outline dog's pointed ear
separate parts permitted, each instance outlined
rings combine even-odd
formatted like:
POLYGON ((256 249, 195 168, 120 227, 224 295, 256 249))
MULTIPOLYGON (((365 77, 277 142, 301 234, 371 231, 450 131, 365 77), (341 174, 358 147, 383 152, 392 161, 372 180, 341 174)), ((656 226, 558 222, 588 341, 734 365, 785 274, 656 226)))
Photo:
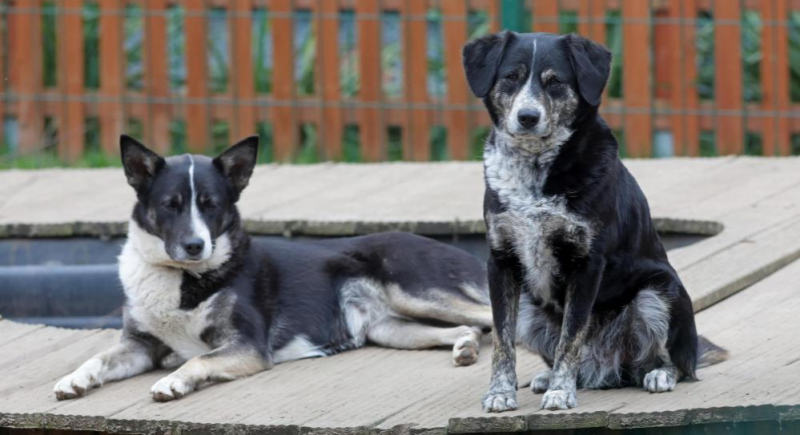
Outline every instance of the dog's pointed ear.
POLYGON ((129 184, 138 192, 142 192, 147 189, 154 178, 164 165, 164 159, 130 136, 122 135, 120 138, 120 151, 121 159, 126 177, 129 184))
POLYGON ((575 34, 564 35, 573 68, 576 74, 579 93, 589 105, 596 107, 600 105, 602 94, 609 78, 612 58, 612 54, 606 47, 575 34))
POLYGON ((257 155, 259 143, 259 136, 251 136, 230 147, 217 157, 213 161, 214 166, 225 176, 230 180, 238 195, 248 184, 257 160, 257 155))
POLYGON ((468 83, 470 88, 476 97, 483 98, 490 92, 496 80, 497 72, 508 44, 515 34, 509 31, 504 31, 499 33, 487 35, 466 43, 462 51, 462 60, 468 83))

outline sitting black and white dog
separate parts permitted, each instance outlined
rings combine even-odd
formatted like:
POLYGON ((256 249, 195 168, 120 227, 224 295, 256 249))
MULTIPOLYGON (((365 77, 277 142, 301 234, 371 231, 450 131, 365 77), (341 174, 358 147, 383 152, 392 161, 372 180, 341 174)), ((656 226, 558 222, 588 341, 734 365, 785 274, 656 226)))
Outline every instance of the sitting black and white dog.
POLYGON ((156 401, 168 401, 187 395, 203 383, 236 379, 271 368, 274 364, 303 358, 323 356, 363 346, 367 341, 387 347, 407 349, 453 346, 454 365, 469 365, 476 361, 482 329, 491 327, 492 322, 484 264, 464 251, 432 240, 405 233, 389 233, 305 243, 283 241, 252 243, 244 230, 235 204, 253 172, 259 141, 254 136, 235 145, 216 158, 193 155, 162 158, 128 136, 121 137, 121 155, 128 182, 136 190, 137 200, 129 225, 128 239, 118 260, 125 297, 123 333, 119 344, 93 357, 55 385, 57 399, 76 398, 106 382, 128 378, 159 367, 179 368, 153 385, 151 395, 156 401))
POLYGON ((516 408, 515 340, 542 356, 551 369, 535 376, 531 383, 534 393, 543 393, 542 408, 554 410, 576 407, 576 388, 608 388, 638 385, 653 393, 671 391, 682 377, 695 379, 696 366, 722 361, 727 353, 696 334, 691 300, 668 259, 650 216, 648 203, 636 182, 618 158, 618 143, 597 110, 610 72, 611 53, 603 47, 577 35, 525 34, 502 32, 471 41, 464 46, 463 59, 467 79, 474 94, 483 99, 494 125, 484 150, 485 184, 484 214, 491 253, 488 263, 489 285, 495 325, 495 341, 491 385, 483 400, 484 411, 500 412, 516 408))

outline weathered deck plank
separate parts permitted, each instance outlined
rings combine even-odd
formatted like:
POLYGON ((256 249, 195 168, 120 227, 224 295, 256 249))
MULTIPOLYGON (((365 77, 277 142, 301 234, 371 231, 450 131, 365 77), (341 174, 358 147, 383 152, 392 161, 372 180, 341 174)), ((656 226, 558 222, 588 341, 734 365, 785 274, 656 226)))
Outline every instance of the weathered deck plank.
MULTIPOLYGON (((726 157, 714 159, 670 159, 625 161, 647 195, 658 225, 669 230, 713 234, 723 227, 724 231, 708 239, 670 252, 670 259, 681 274, 698 310, 703 309, 756 281, 800 256, 800 237, 795 237, 800 211, 800 158, 777 158, 726 157)), ((445 234, 482 233, 482 166, 478 163, 453 162, 445 163, 392 163, 363 165, 329 164, 302 166, 259 166, 240 204, 247 228, 256 233, 283 234, 349 235, 398 228, 424 234, 445 234)), ((111 235, 123 233, 134 196, 119 169, 80 170, 0 171, 0 214, 0 237, 22 236, 111 235)))
MULTIPOLYGON (((57 402, 51 393, 54 382, 86 358, 117 340, 117 331, 71 331, 53 328, 40 328, 0 347, 0 426, 46 425, 52 428, 99 430, 124 427, 147 431, 177 422, 213 425, 218 428, 277 426, 292 433, 302 427, 323 429, 368 427, 384 429, 406 424, 416 429, 449 427, 452 432, 494 429, 531 429, 553 427, 637 427, 740 420, 747 418, 769 418, 800 419, 800 397, 792 380, 800 379, 800 317, 800 296, 795 287, 800 278, 800 260, 742 292, 698 314, 698 330, 732 352, 730 361, 698 371, 702 382, 680 383, 675 393, 652 395, 637 389, 579 392, 579 409, 554 413, 537 410, 541 396, 522 389, 519 394, 521 409, 498 418, 480 413, 479 399, 489 380, 490 347, 486 342, 478 365, 465 368, 451 368, 448 351, 396 351, 372 347, 327 358, 288 363, 247 379, 208 387, 177 402, 161 404, 150 401, 148 389, 164 372, 106 385, 78 401, 57 402)), ((519 379, 525 380, 544 367, 536 356, 520 350, 519 379)), ((0 338, 8 332, 19 334, 20 324, 0 320, 0 338)))

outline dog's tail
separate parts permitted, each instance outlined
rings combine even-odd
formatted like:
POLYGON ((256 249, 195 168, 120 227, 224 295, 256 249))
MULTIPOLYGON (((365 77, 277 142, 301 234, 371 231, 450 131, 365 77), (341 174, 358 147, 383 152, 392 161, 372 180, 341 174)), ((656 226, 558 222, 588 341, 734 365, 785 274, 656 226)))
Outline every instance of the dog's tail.
POLYGON ((725 349, 713 343, 703 336, 698 336, 698 353, 697 368, 701 368, 723 362, 729 358, 729 352, 725 349))

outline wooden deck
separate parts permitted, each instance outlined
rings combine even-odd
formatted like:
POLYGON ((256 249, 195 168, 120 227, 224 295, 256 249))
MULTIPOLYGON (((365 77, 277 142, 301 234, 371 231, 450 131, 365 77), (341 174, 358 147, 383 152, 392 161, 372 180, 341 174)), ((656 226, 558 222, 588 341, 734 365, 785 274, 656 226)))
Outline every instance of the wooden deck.
MULTIPOLYGON (((288 363, 247 379, 208 387, 182 400, 162 405, 150 400, 148 389, 164 372, 108 385, 77 401, 57 402, 51 392, 56 380, 117 339, 118 331, 75 331, 0 321, 0 427, 94 430, 118 433, 160 433, 170 430, 235 433, 268 432, 283 433, 384 430, 447 433, 590 427, 627 428, 757 420, 800 421, 800 335, 800 294, 797 290, 800 274, 800 200, 800 159, 725 158, 690 160, 627 161, 642 185, 663 229, 718 235, 669 253, 694 299, 700 332, 731 351, 732 360, 700 371, 701 382, 680 384, 674 393, 651 395, 636 389, 578 392, 579 408, 569 412, 538 411, 540 398, 523 389, 519 394, 520 410, 495 416, 481 414, 479 400, 489 381, 490 345, 485 344, 479 364, 466 368, 451 368, 447 351, 395 351, 370 347, 329 358, 288 363)), ((394 227, 439 234, 482 232, 480 209, 482 185, 480 164, 451 163, 447 164, 325 165, 301 167, 261 167, 243 199, 242 208, 250 228, 265 233, 350 234, 394 227)), ((0 231, 4 236, 93 234, 121 232, 133 198, 119 170, 0 172, 0 231)), ((519 377, 524 380, 543 367, 538 358, 522 350, 519 356, 519 377)))

